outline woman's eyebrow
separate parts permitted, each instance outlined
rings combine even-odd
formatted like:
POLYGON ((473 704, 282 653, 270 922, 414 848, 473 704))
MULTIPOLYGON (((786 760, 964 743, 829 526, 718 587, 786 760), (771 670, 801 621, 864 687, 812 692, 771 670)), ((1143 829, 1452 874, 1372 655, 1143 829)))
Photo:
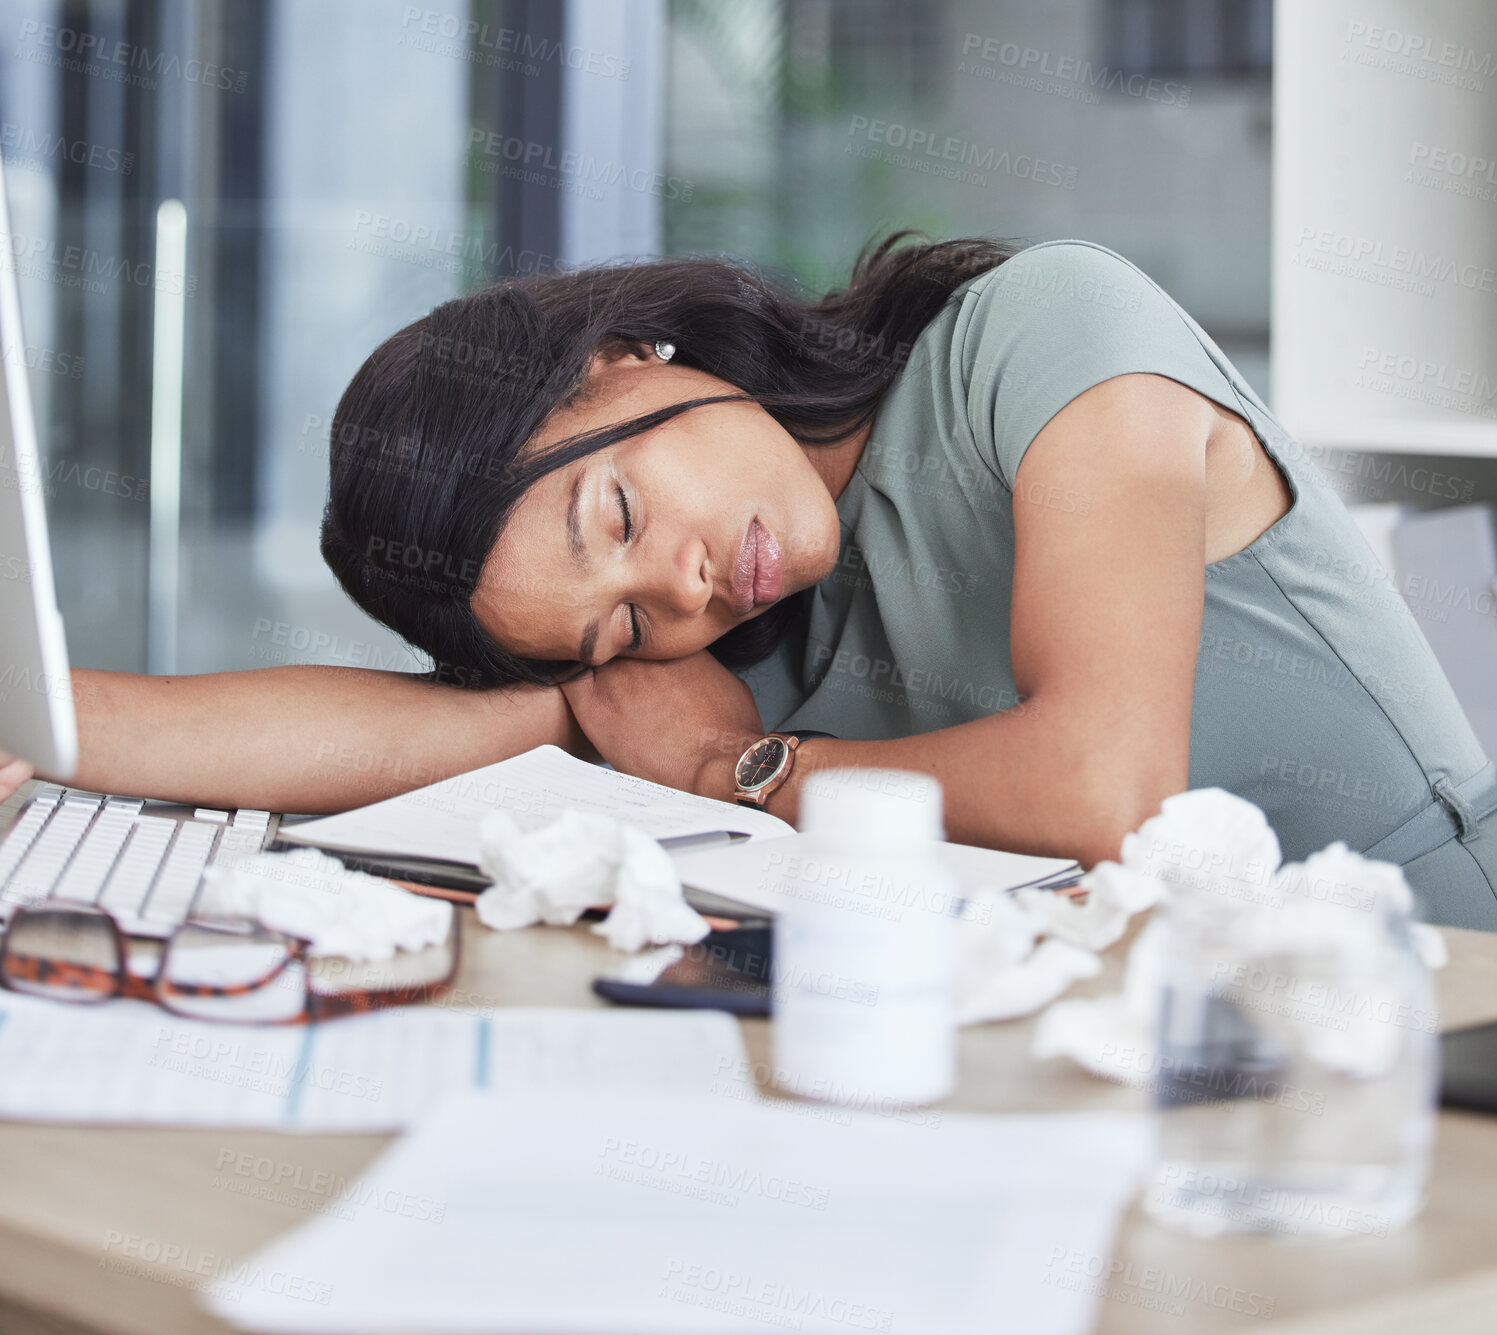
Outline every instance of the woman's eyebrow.
POLYGON ((579 470, 574 477, 570 487, 569 497, 566 515, 566 525, 568 546, 574 561, 585 571, 589 565, 580 518, 580 496, 585 470, 579 470))
MULTIPOLYGON (((567 541, 572 557, 582 570, 587 571, 589 564, 580 518, 580 498, 585 470, 579 470, 574 477, 570 487, 566 518, 567 541)), ((586 626, 582 634, 577 660, 589 668, 596 666, 591 662, 599 631, 599 621, 595 617, 586 626)))
POLYGON ((588 623, 583 632, 579 648, 578 659, 583 665, 592 668, 596 666, 591 660, 595 649, 599 628, 598 622, 596 618, 588 623))

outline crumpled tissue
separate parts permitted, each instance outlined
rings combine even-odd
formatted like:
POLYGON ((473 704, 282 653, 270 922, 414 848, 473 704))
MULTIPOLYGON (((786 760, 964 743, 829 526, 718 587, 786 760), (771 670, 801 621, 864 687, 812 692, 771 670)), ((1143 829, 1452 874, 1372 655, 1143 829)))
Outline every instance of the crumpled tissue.
POLYGON ((1120 939, 1133 915, 1157 903, 1167 891, 1159 881, 1129 867, 1105 862, 1083 877, 1078 888, 1088 892, 1084 900, 1051 890, 1022 889, 1013 894, 980 888, 968 895, 956 936, 956 1012, 959 1025, 1008 1019, 1032 1013, 1053 1001, 1075 981, 1096 976, 1102 969, 1098 952, 1120 939))
POLYGON ((206 869, 194 913, 250 918, 276 930, 311 941, 310 955, 365 961, 389 960, 397 949, 416 950, 446 941, 451 925, 452 905, 444 900, 414 894, 382 878, 346 868, 340 861, 312 847, 287 852, 242 854, 222 858, 206 869))
MULTIPOLYGON (((1167 798, 1160 812, 1122 842, 1121 864, 1100 863, 1082 882, 1111 883, 1135 903, 1147 898, 1141 884, 1153 882, 1157 899, 1208 905, 1231 956, 1221 961, 1225 994, 1256 987, 1257 970, 1270 980, 1287 977, 1285 959, 1314 960, 1313 976, 1286 1007, 1309 1055, 1326 1068, 1368 1079, 1390 1068, 1402 1040, 1398 1026, 1381 1017, 1397 1013, 1401 1001, 1390 964, 1382 908, 1410 911, 1414 900, 1400 866, 1364 858, 1338 841, 1300 863, 1280 864, 1280 846, 1261 808, 1221 789, 1200 789, 1167 798)), ((1066 1056, 1094 1074, 1133 1083, 1157 1065, 1156 1024, 1171 940, 1166 924, 1158 919, 1146 924, 1130 948, 1120 994, 1058 1001, 1040 1017, 1033 1039, 1034 1056, 1066 1056)), ((1446 963, 1443 940, 1432 926, 1410 923, 1411 941, 1422 963, 1433 970, 1446 963)), ((1269 1028, 1282 1021, 1270 995, 1250 997, 1255 1022, 1269 1028)))
POLYGON ((1039 941, 1048 926, 1044 915, 1004 894, 985 889, 970 896, 956 935, 955 1010, 958 1025, 1013 1018, 1030 1013, 1053 1000, 1078 979, 1096 976, 1102 965, 1096 953, 1059 936, 1039 941))
POLYGON ((507 930, 539 923, 570 925, 589 907, 613 906, 607 918, 592 929, 620 951, 635 952, 646 944, 695 943, 707 934, 710 926, 684 901, 681 882, 671 856, 658 842, 636 827, 605 815, 568 811, 543 827, 524 832, 509 813, 495 810, 479 824, 480 868, 495 883, 476 900, 477 917, 490 928, 507 930))

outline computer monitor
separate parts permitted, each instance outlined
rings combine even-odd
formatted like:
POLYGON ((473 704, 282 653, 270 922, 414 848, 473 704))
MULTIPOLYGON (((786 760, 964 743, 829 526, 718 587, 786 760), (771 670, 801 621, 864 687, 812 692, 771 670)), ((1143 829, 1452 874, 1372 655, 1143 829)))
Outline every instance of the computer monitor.
POLYGON ((0 750, 30 762, 42 773, 61 781, 71 777, 76 767, 77 741, 74 701, 62 617, 57 609, 44 506, 45 475, 41 463, 28 380, 27 349, 21 326, 18 286, 3 167, 0 161, 0 370, 0 574, 0 750))

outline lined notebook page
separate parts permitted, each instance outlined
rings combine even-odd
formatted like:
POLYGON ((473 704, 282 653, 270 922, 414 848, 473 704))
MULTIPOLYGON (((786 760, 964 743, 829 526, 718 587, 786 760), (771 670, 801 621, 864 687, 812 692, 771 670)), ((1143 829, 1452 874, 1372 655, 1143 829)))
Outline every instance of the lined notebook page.
POLYGON ((280 828, 281 840, 345 852, 433 859, 476 865, 479 857, 478 825, 484 815, 499 809, 511 813, 522 828, 537 828, 569 810, 603 814, 631 822, 658 840, 727 830, 761 838, 793 834, 792 826, 768 814, 671 788, 583 761, 555 746, 547 745, 507 760, 357 810, 280 828))

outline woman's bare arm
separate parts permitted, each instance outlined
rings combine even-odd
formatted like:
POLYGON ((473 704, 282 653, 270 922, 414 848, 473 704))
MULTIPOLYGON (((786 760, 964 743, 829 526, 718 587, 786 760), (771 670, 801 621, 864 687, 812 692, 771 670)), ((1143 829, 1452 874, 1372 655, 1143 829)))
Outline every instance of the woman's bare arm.
MULTIPOLYGON (((412 675, 345 667, 292 666, 195 676, 156 677, 82 669, 72 673, 79 732, 80 768, 67 782, 81 788, 182 801, 198 805, 326 813, 356 807, 553 742, 583 755, 593 754, 558 688, 524 687, 482 691, 430 683, 412 675)), ((0 767, 1 796, 24 779, 25 769, 0 767)))
MULTIPOLYGON (((1204 600, 1206 451, 1214 419, 1211 402, 1175 381, 1142 373, 1113 378, 1079 395, 1041 430, 1020 465, 1014 507, 1016 538, 1010 637, 1013 676, 1023 703, 979 719, 923 734, 882 741, 811 739, 804 742, 789 780, 768 799, 769 812, 794 822, 805 776, 827 766, 893 767, 933 774, 944 784, 946 826, 951 840, 1017 851, 1078 857, 1085 866, 1117 857, 1121 839, 1188 783, 1191 706, 1204 600), (1080 494, 1089 501, 1084 510, 1047 504, 1046 498, 1080 494)), ((617 659, 565 689, 574 713, 605 758, 621 770, 730 799, 734 761, 762 725, 739 679, 700 655, 671 664, 617 659)), ((946 663, 903 662, 906 673, 950 670, 946 663)))
MULTIPOLYGON (((825 764, 894 766, 932 773, 943 781, 951 839, 1021 851, 1075 856, 1086 866, 1117 857, 1122 837, 1158 811, 1163 798, 1187 788, 1193 687, 1204 601, 1206 479, 1205 456, 1215 417, 1210 401, 1167 377, 1138 374, 1112 378, 1079 395, 1041 430, 1020 465, 1014 507, 1016 542, 1011 619, 1011 664, 1024 705, 959 726, 889 742, 806 742, 807 773, 825 764), (1089 498, 1085 515, 1045 504, 1068 489, 1089 498)), ((768 805, 775 813, 792 819, 798 795, 793 790, 768 805)))

